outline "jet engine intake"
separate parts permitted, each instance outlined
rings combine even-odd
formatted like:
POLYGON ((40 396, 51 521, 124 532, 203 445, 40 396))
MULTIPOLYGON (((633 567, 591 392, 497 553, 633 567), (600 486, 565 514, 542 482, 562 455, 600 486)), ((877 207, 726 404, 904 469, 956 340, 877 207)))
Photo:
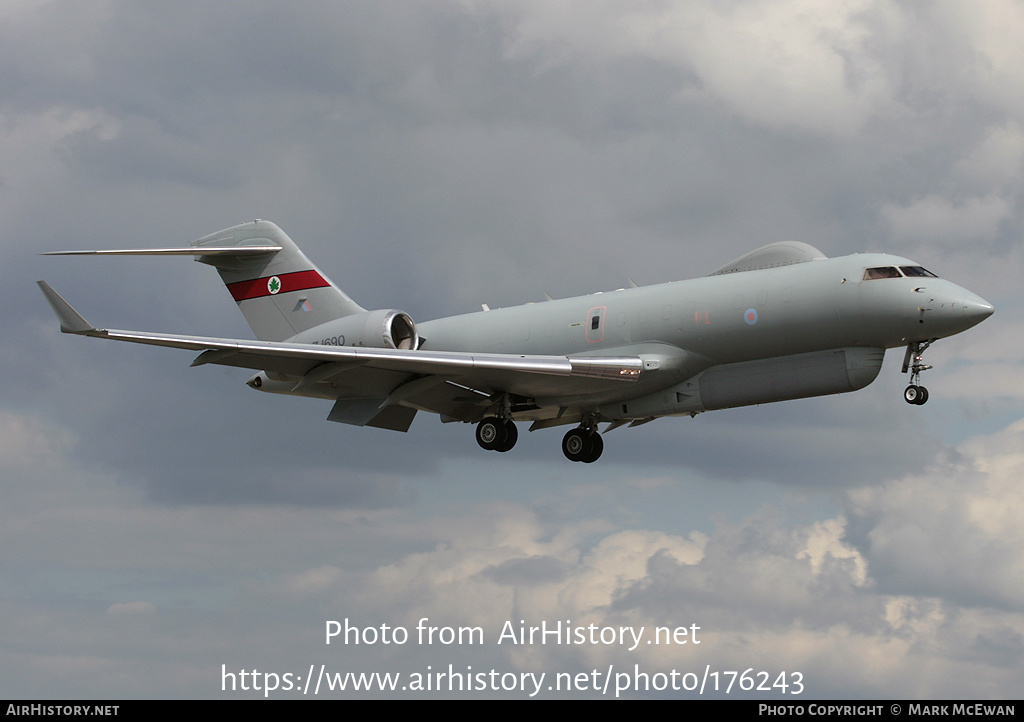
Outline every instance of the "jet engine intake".
POLYGON ((313 345, 346 346, 414 350, 419 347, 420 341, 414 320, 406 313, 395 309, 382 309, 349 315, 317 326, 288 339, 289 342, 304 343, 313 345))

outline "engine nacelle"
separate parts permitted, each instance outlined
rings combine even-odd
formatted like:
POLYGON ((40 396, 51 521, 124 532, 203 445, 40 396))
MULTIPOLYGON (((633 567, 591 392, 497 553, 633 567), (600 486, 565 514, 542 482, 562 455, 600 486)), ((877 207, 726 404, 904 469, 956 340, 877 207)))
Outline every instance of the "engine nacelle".
POLYGON ((419 347, 420 341, 414 321, 407 313, 393 309, 383 309, 354 314, 319 325, 290 338, 289 342, 331 346, 356 346, 415 350, 419 347))

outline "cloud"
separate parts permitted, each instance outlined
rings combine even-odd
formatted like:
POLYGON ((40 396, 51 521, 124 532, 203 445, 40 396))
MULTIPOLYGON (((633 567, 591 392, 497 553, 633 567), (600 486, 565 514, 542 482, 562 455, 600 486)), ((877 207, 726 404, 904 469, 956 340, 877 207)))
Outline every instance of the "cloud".
POLYGON ((1024 439, 1024 422, 1018 421, 995 435, 972 440, 963 445, 961 459, 932 465, 927 473, 851 493, 853 517, 864 527, 862 548, 881 587, 898 594, 909 592, 939 597, 968 605, 984 605, 1024 613, 1024 536, 1017 521, 1024 504, 1019 482, 1024 469, 1024 459, 1019 450, 1024 439))
POLYGON ((107 608, 106 613, 112 616, 124 616, 128 617, 153 615, 156 611, 156 607, 152 604, 148 602, 129 602, 127 603, 119 602, 113 604, 107 608))
POLYGON ((1000 233, 1002 224, 1013 217, 1011 204, 1004 198, 997 196, 975 197, 956 202, 936 195, 910 202, 907 206, 885 205, 881 210, 881 214, 893 237, 900 242, 932 243, 940 245, 957 246, 967 243, 979 244, 991 244, 1000 233))
POLYGON ((982 326, 974 333, 971 343, 955 347, 937 346, 933 358, 941 378, 942 394, 976 408, 991 408, 994 401, 1004 405, 1024 397, 1024 380, 1020 372, 1024 359, 1024 323, 1016 318, 1016 309, 1005 303, 997 303, 997 322, 990 327, 982 326))
MULTIPOLYGON (((44 422, 6 414, 2 422, 12 491, 34 478, 35 497, 10 509, 3 547, 44 572, 5 603, 4 619, 21 620, 26 629, 49 628, 47 647, 33 661, 34 672, 102 691, 102 679, 80 673, 90 663, 113 680, 133 666, 136 689, 199 690, 212 683, 187 662, 210 666, 209 659, 247 660, 243 664, 297 664, 315 648, 309 638, 326 620, 344 616, 360 627, 384 624, 412 629, 425 617, 432 626, 482 627, 486 644, 442 650, 455 663, 534 672, 641 667, 652 672, 703 667, 800 671, 814 698, 833 696, 1001 696, 1024 666, 1024 587, 1020 585, 1024 540, 1015 523, 1024 500, 1018 491, 1024 421, 962 445, 959 457, 933 464, 926 473, 904 476, 848 492, 845 513, 793 523, 772 507, 709 531, 674 534, 648 528, 601 525, 591 516, 553 516, 523 502, 475 503, 415 510, 345 511, 288 507, 171 507, 152 504, 106 476, 73 474, 74 439, 44 422), (581 645, 496 645, 505 623, 532 625, 560 620, 583 626, 682 629, 699 644, 581 645), (33 611, 18 598, 42 593, 72 568, 93 578, 61 605, 45 604, 33 611), (141 633, 153 649, 174 650, 167 664, 153 666, 139 650, 122 657, 126 641, 141 633), (82 635, 97 613, 108 620, 102 634, 82 635), (265 619, 281 613, 290 621, 267 626, 265 619), (160 582, 153 584, 137 574, 141 565, 160 582)), ((368 669, 416 670, 437 662, 439 649, 410 644, 399 663, 391 648, 363 647, 337 651, 336 663, 368 669)), ((644 495, 665 493, 661 485, 630 491, 634 513, 642 507, 644 495)), ((18 665, 19 656, 7 654, 0 665, 18 665)), ((579 500, 575 489, 567 487, 568 503, 579 500)), ((9 559, 3 574, 17 574, 9 559)))
MULTIPOLYGON (((459 590, 454 598, 445 594, 420 608, 417 614, 464 614, 455 597, 482 596, 476 585, 489 587, 489 614, 474 621, 492 627, 509 615, 529 621, 563 617, 605 625, 625 623, 652 627, 697 619, 707 645, 700 650, 721 666, 769 662, 790 669, 814 670, 815 694, 892 695, 910 689, 912 696, 993 695, 1024 666, 1024 589, 1020 584, 1024 542, 1015 522, 1024 501, 1018 492, 1024 422, 1017 422, 998 434, 965 443, 958 462, 937 462, 924 475, 913 475, 849 492, 848 515, 790 526, 770 511, 689 539, 637 530, 624 530, 607 535, 587 551, 537 546, 541 529, 528 515, 516 514, 520 522, 487 538, 474 537, 472 556, 487 555, 487 572, 463 564, 457 541, 434 553, 411 555, 387 572, 412 580, 427 570, 439 583, 433 591, 459 590), (498 595, 494 581, 513 585, 514 595, 498 595), (975 683, 962 676, 965 666, 977 665, 975 683), (931 667, 926 677, 918 670, 926 657, 931 667), (513 569, 534 574, 502 574, 513 569)), ((681 664, 691 650, 640 649, 632 656, 590 648, 566 655, 564 650, 536 649, 513 659, 524 665, 639 661, 650 664, 681 664)), ((422 605, 420 585, 388 587, 412 589, 422 605)))
POLYGON ((679 79, 675 94, 683 101, 702 96, 711 102, 722 102, 749 122, 774 128, 842 136, 858 132, 873 116, 892 105, 893 85, 875 48, 901 27, 901 15, 886 4, 869 0, 819 6, 796 2, 764 4, 745 3, 624 6, 606 3, 558 4, 533 4, 521 17, 507 52, 514 58, 531 57, 551 66, 578 61, 577 54, 607 62, 612 58, 645 56, 676 69, 679 79))
POLYGON ((987 129, 984 135, 974 148, 956 164, 956 170, 959 175, 975 183, 997 186, 1019 182, 1024 166, 1024 132, 1018 122, 1008 120, 987 129))
POLYGON ((1010 88, 1024 81, 1024 71, 1020 66, 1021 48, 1013 41, 1017 34, 1024 31, 1024 12, 1018 4, 1008 0, 995 0, 978 6, 977 12, 971 12, 956 2, 944 2, 926 11, 940 31, 953 42, 953 52, 947 56, 950 60, 962 62, 960 69, 952 75, 952 85, 958 92, 972 95, 986 102, 1019 116, 1024 109, 1018 94, 1010 92, 1010 88))

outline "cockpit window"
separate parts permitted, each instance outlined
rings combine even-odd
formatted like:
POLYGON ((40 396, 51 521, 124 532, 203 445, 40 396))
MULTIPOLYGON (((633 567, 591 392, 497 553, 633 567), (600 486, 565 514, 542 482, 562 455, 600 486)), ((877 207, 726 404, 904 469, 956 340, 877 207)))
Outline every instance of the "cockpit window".
POLYGON ((937 276, 924 268, 919 266, 901 266, 900 269, 906 277, 920 277, 937 278, 937 276))
POLYGON ((883 267, 867 268, 864 273, 863 280, 871 280, 891 278, 897 278, 901 277, 899 272, 896 267, 889 266, 891 267, 883 267))
POLYGON ((887 267, 879 267, 867 268, 864 273, 863 280, 872 280, 892 278, 899 278, 903 276, 914 278, 937 278, 937 276, 924 268, 919 266, 904 266, 898 267, 889 266, 887 267))

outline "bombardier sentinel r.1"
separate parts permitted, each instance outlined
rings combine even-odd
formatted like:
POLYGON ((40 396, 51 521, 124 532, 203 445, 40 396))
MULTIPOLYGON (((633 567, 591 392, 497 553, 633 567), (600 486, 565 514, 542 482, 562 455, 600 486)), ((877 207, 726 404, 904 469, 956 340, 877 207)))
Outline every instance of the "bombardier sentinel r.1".
POLYGON ((931 343, 969 329, 993 314, 992 304, 906 258, 876 253, 829 258, 805 242, 776 242, 747 254, 701 278, 466 314, 417 324, 403 310, 364 310, 325 276, 274 223, 259 219, 208 235, 183 248, 56 252, 48 255, 189 255, 217 270, 258 340, 240 340, 101 329, 90 324, 44 281, 38 282, 66 333, 199 351, 192 365, 217 364, 257 370, 246 384, 257 390, 332 400, 328 420, 407 432, 418 411, 437 413, 444 422, 475 423, 477 443, 484 449, 507 453, 518 440, 517 422, 531 422, 530 431, 571 424, 561 443, 570 461, 594 462, 605 446, 598 427, 637 426, 664 416, 692 416, 705 411, 854 391, 869 385, 878 375, 886 348, 906 347, 902 372, 910 374, 904 400, 919 406, 929 399, 919 375, 930 367, 921 358, 931 343))

